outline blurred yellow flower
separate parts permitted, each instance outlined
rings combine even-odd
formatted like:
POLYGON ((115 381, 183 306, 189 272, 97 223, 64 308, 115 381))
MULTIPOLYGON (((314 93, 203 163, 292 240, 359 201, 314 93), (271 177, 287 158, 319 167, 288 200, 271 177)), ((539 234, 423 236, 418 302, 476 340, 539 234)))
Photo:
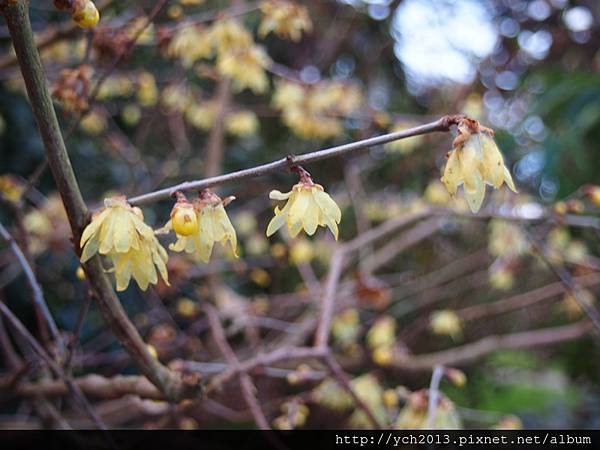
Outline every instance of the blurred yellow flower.
POLYGON ((338 237, 338 225, 341 220, 341 210, 332 198, 326 193, 321 185, 314 184, 309 177, 294 186, 290 192, 284 193, 277 190, 270 191, 269 198, 287 202, 283 209, 276 207, 274 211, 275 215, 268 225, 266 235, 271 236, 286 223, 290 236, 295 237, 303 228, 310 237, 314 234, 318 226, 327 226, 337 241, 338 237))
POLYGON ((218 110, 217 105, 213 102, 209 101, 198 104, 192 103, 185 109, 185 117, 189 124, 198 129, 203 130, 209 130, 214 125, 217 115, 218 110))
POLYGON ((99 135, 105 131, 107 127, 107 120, 104 114, 97 110, 93 110, 85 115, 82 119, 80 123, 80 127, 86 132, 91 135, 95 136, 99 135))
POLYGON ((491 130, 481 127, 478 122, 465 118, 459 126, 459 134, 455 140, 453 150, 449 153, 442 180, 450 194, 454 196, 459 186, 463 183, 466 200, 472 212, 478 212, 485 197, 486 183, 497 189, 505 182, 513 192, 517 192, 509 170, 505 165, 502 155, 493 139, 491 130))
POLYGON ((269 0, 261 3, 260 9, 264 15, 257 32, 262 39, 271 32, 273 32, 280 37, 289 39, 295 42, 299 41, 303 32, 310 32, 312 29, 312 24, 306 7, 298 5, 290 1, 282 0, 269 0))
POLYGON ((207 30, 198 26, 187 26, 178 30, 173 37, 169 44, 167 51, 168 56, 172 58, 176 58, 180 60, 183 67, 189 69, 198 60, 204 58, 210 58, 213 54, 213 47, 210 32, 207 30))
POLYGON ((117 291, 126 290, 132 276, 142 290, 146 290, 149 284, 154 284, 158 283, 157 269, 164 281, 168 284, 168 275, 166 267, 167 253, 157 240, 151 227, 145 224, 143 220, 143 214, 139 208, 132 208, 126 201, 125 197, 115 197, 105 200, 105 208, 95 214, 83 233, 79 244, 82 249, 81 262, 85 262, 97 253, 107 256, 112 262, 117 282, 117 291))
POLYGON ((142 106, 151 106, 157 103, 159 93, 154 76, 148 72, 141 72, 138 77, 138 85, 137 98, 142 106))
POLYGON ((396 326, 394 318, 390 316, 383 316, 376 320, 373 325, 367 333, 367 345, 373 349, 384 346, 386 347, 390 347, 394 345, 396 340, 395 336, 396 330, 396 326))
POLYGON ((230 50, 226 52, 219 53, 217 61, 217 69, 219 73, 232 79, 234 88, 238 91, 248 88, 258 94, 263 93, 268 89, 269 83, 265 68, 270 61, 265 51, 260 47, 253 45, 253 46, 230 50))
POLYGON ((227 51, 250 47, 253 42, 252 36, 248 30, 238 21, 234 19, 229 19, 215 22, 210 29, 210 35, 212 44, 220 54, 227 51))
POLYGON ((253 111, 239 111, 227 115, 224 120, 224 125, 227 132, 228 133, 235 136, 242 137, 254 135, 258 131, 259 125, 258 119, 256 115, 253 111))
POLYGON ((292 264, 304 264, 309 263, 314 258, 315 254, 313 247, 311 243, 305 239, 299 239, 292 244, 290 250, 289 255, 289 259, 292 264))
POLYGON ((432 313, 430 317, 430 328, 434 334, 441 335, 446 335, 456 339, 462 332, 462 325, 461 320, 455 312, 451 310, 439 310, 432 313))

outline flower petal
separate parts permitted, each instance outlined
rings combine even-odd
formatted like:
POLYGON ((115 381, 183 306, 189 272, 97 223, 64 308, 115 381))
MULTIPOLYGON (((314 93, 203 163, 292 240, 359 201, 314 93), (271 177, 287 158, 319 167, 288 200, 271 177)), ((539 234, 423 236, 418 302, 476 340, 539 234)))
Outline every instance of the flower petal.
POLYGON ((323 191, 322 191, 313 188, 312 193, 313 197, 321 210, 322 210, 324 214, 332 218, 336 223, 340 223, 341 219, 341 211, 339 207, 336 202, 332 199, 330 195, 323 191))
POLYGON ((459 158, 458 157, 458 150, 452 150, 449 155, 444 171, 443 177, 440 179, 445 186, 450 195, 454 196, 457 192, 457 188, 462 182, 462 177, 459 158))
POLYGON ((292 192, 292 191, 285 193, 283 193, 278 190, 272 190, 269 194, 269 198, 275 200, 287 200, 290 196, 292 192))
POLYGON ((511 175, 509 169, 505 167, 504 168, 504 180, 508 186, 514 193, 518 193, 511 175))

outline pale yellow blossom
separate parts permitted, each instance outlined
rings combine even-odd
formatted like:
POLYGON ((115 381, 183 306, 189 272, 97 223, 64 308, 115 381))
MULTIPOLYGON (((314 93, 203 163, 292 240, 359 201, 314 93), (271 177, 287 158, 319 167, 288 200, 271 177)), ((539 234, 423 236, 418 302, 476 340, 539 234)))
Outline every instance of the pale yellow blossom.
POLYGON ((132 208, 126 201, 124 197, 115 197, 105 200, 105 208, 95 214, 83 233, 80 241, 80 245, 82 249, 81 262, 85 262, 97 253, 108 257, 114 268, 118 291, 126 290, 132 276, 142 290, 146 290, 149 284, 154 284, 158 282, 157 270, 168 285, 168 275, 166 267, 167 253, 157 240, 151 227, 144 223, 142 212, 137 208, 132 208))
POLYGON ((505 182, 513 192, 517 192, 510 173, 504 162, 503 157, 492 136, 490 130, 481 128, 477 122, 466 118, 459 126, 459 135, 455 141, 455 146, 449 154, 442 181, 451 195, 455 195, 459 186, 464 185, 465 196, 471 211, 475 213, 479 211, 483 201, 487 184, 496 189, 500 188, 505 182))
MULTIPOLYGON (((210 259, 215 242, 219 242, 224 246, 229 242, 233 254, 237 257, 237 238, 235 230, 229 219, 225 210, 224 206, 234 199, 234 197, 229 197, 224 200, 221 199, 209 190, 203 190, 199 198, 194 200, 193 203, 197 217, 198 226, 197 230, 189 235, 183 235, 177 234, 177 241, 168 247, 172 250, 178 252, 184 251, 188 253, 193 253, 198 255, 201 260, 207 263, 210 259)), ((173 224, 168 223, 166 228, 173 227, 173 224)))
POLYGON ((327 226, 337 241, 338 237, 338 225, 341 220, 341 210, 332 198, 324 191, 323 186, 309 182, 301 182, 295 185, 290 192, 284 193, 277 190, 270 191, 269 198, 287 202, 283 209, 276 207, 274 211, 275 215, 268 225, 266 235, 270 236, 286 224, 290 235, 294 238, 303 228, 310 237, 314 234, 318 226, 327 226))

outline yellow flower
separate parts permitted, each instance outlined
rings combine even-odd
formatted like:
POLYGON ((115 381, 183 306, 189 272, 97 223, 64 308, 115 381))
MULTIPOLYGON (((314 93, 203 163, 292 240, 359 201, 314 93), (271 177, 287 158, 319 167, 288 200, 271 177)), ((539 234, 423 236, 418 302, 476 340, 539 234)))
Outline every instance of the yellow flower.
POLYGON ((466 200, 472 212, 476 213, 480 208, 485 195, 486 183, 497 189, 505 182, 513 192, 517 192, 509 170, 505 165, 502 155, 493 139, 491 130, 481 127, 478 122, 466 118, 459 126, 459 134, 455 141, 453 150, 449 153, 442 181, 451 195, 455 195, 459 186, 463 183, 466 200))
POLYGON ((158 97, 159 92, 156 84, 155 77, 151 73, 147 72, 143 72, 139 74, 138 81, 138 85, 137 98, 142 106, 151 106, 157 103, 158 97))
POLYGON ((303 31, 310 32, 312 29, 312 23, 308 14, 306 7, 295 4, 295 3, 283 0, 270 0, 262 3, 260 8, 264 16, 259 27, 258 34, 262 39, 271 32, 273 32, 280 37, 287 38, 295 42, 300 40, 303 31))
POLYGON ((117 290, 122 291, 126 289, 132 276, 141 289, 146 290, 149 284, 156 284, 158 280, 157 269, 164 281, 168 284, 168 275, 166 267, 167 253, 157 240, 151 227, 144 223, 142 213, 139 208, 133 208, 126 202, 125 197, 116 197, 105 200, 105 208, 94 215, 90 223, 83 232, 80 243, 82 249, 81 262, 85 262, 97 253, 107 256, 113 264, 117 285, 117 290))
POLYGON ((174 36, 169 45, 167 52, 168 56, 174 58, 178 58, 184 68, 190 68, 198 60, 204 58, 210 58, 213 53, 211 38, 210 34, 207 30, 194 26, 188 26, 179 30, 174 36))
POLYGON ((204 262, 208 262, 215 242, 220 242, 224 247, 228 241, 234 254, 237 258, 237 238, 235 230, 228 217, 224 207, 235 198, 229 197, 223 200, 206 188, 201 194, 199 198, 194 200, 194 206, 198 223, 198 229, 193 233, 188 236, 177 234, 178 240, 169 246, 171 250, 179 252, 184 251, 188 253, 197 253, 204 262))
POLYGON ((455 312, 451 310, 439 310, 433 312, 430 318, 430 328, 434 334, 441 335, 447 335, 453 338, 458 337, 462 331, 462 325, 461 320, 455 312))
POLYGON ((303 228, 310 237, 314 234, 318 226, 327 226, 333 234, 336 240, 338 239, 338 225, 341 220, 341 213, 340 209, 333 199, 325 192, 322 186, 313 183, 311 179, 302 181, 294 186, 290 192, 284 193, 277 190, 270 191, 269 198, 276 200, 288 200, 283 209, 276 207, 274 211, 275 215, 268 225, 266 235, 271 236, 286 223, 291 236, 295 237, 303 228))
POLYGON ((231 114, 226 117, 224 123, 227 133, 240 137, 249 136, 256 134, 259 124, 256 114, 251 111, 239 111, 231 114))
POLYGON ((254 92, 259 94, 265 92, 269 85, 268 79, 264 67, 268 64, 269 59, 263 48, 256 46, 249 47, 239 48, 220 53, 217 62, 217 69, 219 73, 232 79, 235 89, 239 91, 248 88, 254 92))
POLYGON ((98 23, 100 16, 98 11, 95 5, 92 1, 86 1, 82 2, 73 2, 77 5, 83 5, 72 12, 72 17, 79 27, 84 28, 89 28, 93 27, 98 23))
POLYGON ((189 124, 198 129, 203 130, 208 130, 213 127, 217 117, 218 109, 217 105, 213 102, 209 101, 201 104, 195 104, 193 103, 188 106, 185 111, 185 117, 189 124))
POLYGON ((375 349, 379 347, 391 347, 395 344, 396 336, 395 338, 396 326, 394 318, 390 316, 384 316, 379 318, 369 330, 366 337, 368 346, 372 349, 375 349))
POLYGON ((253 41, 252 36, 244 26, 234 19, 230 19, 228 20, 216 21, 210 30, 210 36, 212 44, 217 49, 220 54, 231 50, 235 50, 250 47, 253 41))

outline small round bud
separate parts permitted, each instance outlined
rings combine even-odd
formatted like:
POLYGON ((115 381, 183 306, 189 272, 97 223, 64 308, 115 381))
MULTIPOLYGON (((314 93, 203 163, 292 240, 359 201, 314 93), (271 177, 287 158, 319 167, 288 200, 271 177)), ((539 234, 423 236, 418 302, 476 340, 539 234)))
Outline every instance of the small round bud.
POLYGON ((75 11, 72 16, 74 21, 82 28, 89 28, 93 27, 98 23, 100 16, 98 11, 95 5, 92 1, 88 1, 84 3, 83 7, 75 11))
POLYGON ((567 205, 565 202, 561 201, 560 201, 556 203, 555 204, 553 208, 554 212, 559 215, 565 215, 568 211, 567 205))
POLYGON ((600 186, 591 186, 588 191, 587 193, 591 201, 595 206, 600 207, 600 186))
POLYGON ((85 272, 81 266, 79 266, 76 271, 76 276, 80 281, 84 281, 86 279, 86 275, 85 272))
POLYGON ((192 204, 186 201, 178 201, 175 205, 171 213, 172 226, 176 233, 181 236, 188 236, 198 232, 198 219, 194 208, 192 204))

